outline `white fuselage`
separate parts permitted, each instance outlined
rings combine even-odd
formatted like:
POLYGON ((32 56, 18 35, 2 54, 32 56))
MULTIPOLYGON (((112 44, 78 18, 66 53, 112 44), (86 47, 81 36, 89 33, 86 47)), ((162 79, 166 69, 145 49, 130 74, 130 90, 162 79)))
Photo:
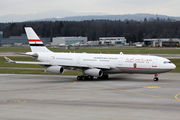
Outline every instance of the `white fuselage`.
POLYGON ((87 66, 90 68, 100 68, 102 69, 104 73, 112 73, 110 74, 117 73, 138 73, 153 74, 167 72, 172 70, 176 68, 176 66, 167 59, 165 58, 155 56, 143 55, 131 55, 111 54, 97 54, 77 53, 48 53, 40 52, 42 53, 38 53, 38 58, 37 60, 44 62, 49 62, 53 65, 72 66, 87 66))

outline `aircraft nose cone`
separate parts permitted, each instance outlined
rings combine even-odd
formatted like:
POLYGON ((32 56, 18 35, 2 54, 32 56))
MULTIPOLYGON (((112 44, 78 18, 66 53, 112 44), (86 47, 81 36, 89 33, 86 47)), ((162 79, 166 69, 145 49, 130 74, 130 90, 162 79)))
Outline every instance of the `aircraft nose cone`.
POLYGON ((174 69, 176 68, 176 65, 174 64, 172 64, 171 68, 174 69))
POLYGON ((176 67, 176 65, 172 63, 169 67, 170 67, 170 69, 174 70, 176 67))

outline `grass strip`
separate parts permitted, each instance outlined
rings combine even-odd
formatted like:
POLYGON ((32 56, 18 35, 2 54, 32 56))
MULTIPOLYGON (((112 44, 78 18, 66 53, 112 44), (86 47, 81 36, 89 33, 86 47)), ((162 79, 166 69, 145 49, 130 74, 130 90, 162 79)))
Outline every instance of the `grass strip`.
MULTIPOLYGON (((159 48, 143 47, 139 48, 133 47, 80 47, 77 49, 63 49, 60 47, 56 48, 48 48, 54 52, 73 52, 80 53, 84 52, 91 53, 109 53, 120 54, 118 53, 123 52, 125 54, 180 54, 180 49, 178 48, 163 48, 165 47, 159 48)), ((31 51, 29 47, 0 47, 0 52, 20 52, 22 53, 29 52, 31 51)))

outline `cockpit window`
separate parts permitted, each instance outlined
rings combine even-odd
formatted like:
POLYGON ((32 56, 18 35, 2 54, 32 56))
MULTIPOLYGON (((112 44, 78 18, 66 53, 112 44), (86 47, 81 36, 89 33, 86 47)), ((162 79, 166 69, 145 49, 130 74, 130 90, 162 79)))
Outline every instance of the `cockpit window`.
POLYGON ((165 64, 171 63, 171 61, 164 61, 164 65, 165 64))

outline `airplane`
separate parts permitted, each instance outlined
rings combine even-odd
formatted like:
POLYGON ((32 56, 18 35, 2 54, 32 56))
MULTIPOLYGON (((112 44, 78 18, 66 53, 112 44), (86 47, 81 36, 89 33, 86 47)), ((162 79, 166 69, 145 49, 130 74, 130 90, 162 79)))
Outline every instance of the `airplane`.
POLYGON ((31 50, 31 52, 27 52, 26 55, 30 56, 38 60, 39 62, 16 61, 14 61, 6 57, 5 58, 8 62, 12 63, 29 64, 37 64, 42 66, 45 67, 45 72, 48 72, 56 74, 62 74, 64 71, 64 69, 71 70, 81 71, 82 75, 81 76, 77 76, 77 80, 84 80, 88 79, 92 80, 95 76, 99 79, 107 79, 109 78, 108 74, 128 73, 131 74, 135 73, 146 74, 155 74, 154 81, 158 81, 159 79, 158 77, 159 73, 163 73, 168 72, 176 68, 176 66, 169 60, 165 58, 156 56, 144 55, 137 55, 123 54, 121 51, 120 54, 109 54, 77 53, 69 53, 53 52, 48 49, 43 43, 32 28, 30 27, 25 27, 25 29, 31 50))

